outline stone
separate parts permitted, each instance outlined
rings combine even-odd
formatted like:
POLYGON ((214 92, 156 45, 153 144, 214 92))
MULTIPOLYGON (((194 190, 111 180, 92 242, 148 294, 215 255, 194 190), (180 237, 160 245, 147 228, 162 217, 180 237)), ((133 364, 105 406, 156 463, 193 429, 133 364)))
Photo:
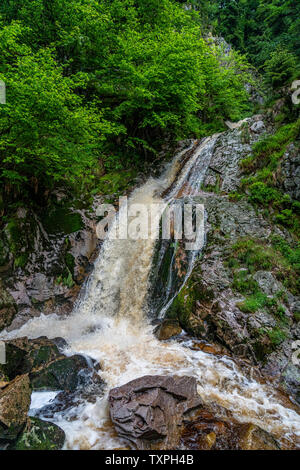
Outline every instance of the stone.
POLYGON ((197 393, 196 379, 186 376, 182 377, 170 376, 145 376, 111 390, 109 394, 109 403, 111 419, 119 436, 131 442, 139 449, 158 449, 162 450, 173 449, 178 445, 180 436, 180 428, 184 418, 188 413, 201 405, 201 400, 197 393))
POLYGON ((177 336, 182 332, 182 328, 181 327, 177 321, 171 320, 166 319, 157 327, 154 333, 157 338, 162 341, 167 340, 173 337, 177 336))
POLYGON ((6 364, 0 365, 0 370, 8 376, 11 381, 18 375, 29 373, 36 369, 47 366, 47 364, 52 362, 56 359, 62 357, 56 345, 52 341, 45 338, 41 338, 30 340, 26 337, 5 341, 6 357, 6 364))
POLYGON ((16 441, 9 448, 9 450, 61 450, 64 444, 65 438, 65 434, 63 430, 56 425, 50 422, 44 421, 38 418, 30 417, 25 428, 16 441))
POLYGON ((9 293, 4 287, 0 280, 0 331, 6 327, 8 327, 11 323, 17 312, 16 304, 15 303, 13 298, 9 293))
POLYGON ((103 382, 97 372, 96 364, 92 361, 81 355, 76 355, 68 357, 61 353, 58 347, 63 348, 68 344, 61 338, 56 338, 50 341, 47 337, 42 337, 35 339, 30 339, 24 337, 11 340, 5 341, 6 351, 6 364, 0 365, 0 373, 12 380, 18 375, 25 374, 29 374, 30 382, 33 390, 56 390, 69 392, 73 392, 77 389, 87 388, 91 386, 102 387, 103 382))
POLYGON ((212 409, 202 407, 197 413, 197 418, 185 423, 185 426, 181 433, 180 448, 187 450, 279 450, 280 446, 273 436, 255 425, 247 423, 240 423, 227 414, 225 410, 218 409, 220 416, 212 409))
POLYGON ((4 389, 0 390, 0 440, 12 440, 16 438, 26 423, 31 400, 31 392, 30 383, 28 375, 23 375, 16 378, 5 387, 4 389))
POLYGON ((293 143, 289 146, 282 159, 280 167, 280 185, 284 191, 288 194, 294 199, 298 201, 300 200, 300 157, 299 142, 297 143, 293 143))
POLYGON ((253 277, 257 282, 262 291, 267 295, 274 295, 279 292, 283 290, 283 285, 275 279, 271 272, 265 271, 257 271, 253 277))
POLYGON ((33 390, 63 390, 69 392, 74 392, 78 387, 87 385, 85 378, 101 383, 103 383, 97 373, 85 374, 85 370, 92 372, 94 372, 88 365, 85 357, 79 355, 75 355, 70 357, 62 357, 50 363, 45 367, 33 370, 30 374, 30 379, 33 390))
POLYGON ((257 121, 250 127, 251 131, 257 133, 255 134, 259 134, 265 131, 266 130, 265 125, 263 121, 257 121))

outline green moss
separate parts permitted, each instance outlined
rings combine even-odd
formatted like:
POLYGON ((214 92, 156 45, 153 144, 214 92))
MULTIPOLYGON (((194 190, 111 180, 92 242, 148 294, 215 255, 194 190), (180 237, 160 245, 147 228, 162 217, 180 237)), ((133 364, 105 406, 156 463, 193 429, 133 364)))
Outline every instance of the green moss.
POLYGON ((293 314, 296 321, 299 322, 300 320, 300 312, 296 311, 297 312, 293 312, 295 313, 293 314))
POLYGON ((22 229, 21 231, 17 221, 13 219, 11 219, 7 225, 6 228, 6 232, 8 237, 10 249, 11 251, 14 255, 18 254, 18 253, 22 247, 22 229))
POLYGON ((253 348, 256 356, 259 361, 264 362, 269 354, 276 350, 279 345, 287 338, 287 334, 279 325, 271 329, 269 328, 258 328, 257 333, 258 340, 254 343, 253 348))
POLYGON ((74 257, 71 253, 67 253, 65 256, 65 261, 68 268, 72 276, 73 275, 74 275, 75 262, 75 258, 74 257))
POLYGON ((33 390, 58 390, 75 391, 80 381, 79 371, 87 366, 84 358, 80 356, 73 356, 71 357, 67 357, 59 358, 38 371, 33 371, 30 375, 30 379, 33 390))
MULTIPOLYGON (((300 248, 299 243, 292 246, 288 244, 285 240, 277 236, 272 236, 268 245, 268 242, 254 239, 243 238, 237 241, 231 248, 231 252, 227 260, 227 265, 233 272, 234 283, 234 288, 240 292, 247 293, 246 285, 243 291, 243 280, 241 276, 245 277, 244 281, 247 282, 246 276, 254 273, 259 270, 267 270, 272 271, 277 278, 282 282, 284 286, 290 290, 293 294, 298 295, 300 291, 300 283, 299 279, 300 267, 300 248), (235 271, 244 267, 247 271, 246 274, 237 274, 235 271)), ((252 284, 251 278, 248 277, 249 283, 252 284)))
POLYGON ((99 193, 104 195, 109 194, 119 194, 123 193, 131 187, 134 183, 135 179, 137 175, 137 170, 122 170, 124 171, 114 172, 108 173, 103 176, 99 178, 96 189, 92 190, 94 194, 99 193))
POLYGON ((263 310, 273 315, 278 325, 286 326, 290 321, 286 315, 286 310, 283 303, 287 302, 287 297, 285 289, 280 290, 272 297, 268 296, 262 292, 253 276, 258 270, 265 269, 271 271, 287 287, 296 294, 297 290, 297 282, 299 285, 299 280, 297 275, 299 267, 299 255, 297 250, 293 249, 283 240, 277 237, 272 239, 274 244, 271 247, 261 240, 247 239, 240 239, 231 248, 232 251, 228 258, 227 265, 232 271, 233 280, 232 283, 232 289, 244 295, 246 299, 236 305, 245 313, 254 313, 263 310))
POLYGON ((254 313, 261 309, 262 309, 266 306, 267 302, 267 296, 261 292, 259 291, 254 294, 253 294, 248 297, 242 302, 237 304, 237 305, 242 312, 246 313, 254 313))
POLYGON ((10 447, 10 450, 59 450, 63 447, 65 439, 65 435, 62 429, 52 423, 46 422, 39 419, 31 417, 23 433, 20 435, 15 444, 10 447))
POLYGON ((271 165, 275 169, 277 163, 286 150, 287 146, 299 137, 300 127, 300 118, 294 123, 280 127, 275 134, 269 136, 264 139, 257 142, 253 147, 253 154, 242 161, 241 165, 244 170, 250 172, 257 169, 271 165))
POLYGON ((238 202, 245 197, 244 195, 238 192, 233 192, 229 193, 228 197, 231 202, 238 202))
POLYGON ((167 314, 168 318, 178 318, 181 324, 185 325, 190 315, 193 311, 196 299, 194 289, 189 281, 182 289, 173 302, 167 314))
POLYGON ((68 234, 76 232, 80 230, 84 227, 82 219, 80 214, 72 212, 67 208, 55 208, 50 211, 42 220, 45 230, 50 234, 54 234, 59 233, 68 234))
POLYGON ((57 285, 58 284, 62 284, 67 287, 69 288, 73 287, 75 283, 71 272, 70 272, 69 268, 66 268, 62 276, 61 274, 56 280, 57 285))
POLYGON ((59 352, 56 346, 55 345, 51 345, 51 346, 46 345, 39 348, 30 352, 27 359, 31 365, 31 369, 37 368, 50 362, 55 356, 59 356, 59 352))
POLYGON ((23 253, 23 254, 17 257, 14 262, 14 266, 17 267, 24 268, 26 265, 28 261, 29 255, 28 253, 23 253))
POLYGON ((295 123, 281 126, 274 135, 268 137, 256 143, 253 147, 253 153, 241 162, 241 166, 246 174, 251 175, 242 180, 242 187, 246 190, 249 195, 250 202, 271 209, 270 214, 274 222, 286 227, 299 236, 300 232, 300 227, 299 210, 297 201, 292 201, 289 195, 278 189, 277 178, 278 180, 278 172, 282 158, 288 147, 292 142, 296 141, 300 134, 300 118, 295 123))
POLYGON ((273 346, 277 346, 281 344, 286 338, 286 333, 278 327, 276 327, 271 330, 269 330, 268 329, 267 334, 273 346))
POLYGON ((241 293, 246 294, 252 293, 258 290, 258 285, 256 281, 249 274, 247 270, 243 270, 241 271, 236 272, 238 273, 234 273, 234 277, 232 285, 233 289, 241 293))
POLYGON ((217 194, 220 194, 221 188, 221 177, 222 176, 218 175, 216 177, 216 183, 213 185, 210 184, 210 185, 203 186, 202 189, 208 192, 213 192, 217 194))
POLYGON ((198 280, 194 280, 192 276, 174 300, 167 313, 167 317, 173 319, 177 319, 184 330, 193 335, 197 336, 201 336, 204 330, 201 320, 195 316, 197 305, 197 301, 199 300, 204 303, 209 303, 214 297, 213 291, 204 287, 198 280))
POLYGON ((263 243, 257 240, 245 238, 239 240, 232 246, 231 251, 232 253, 227 262, 228 266, 232 268, 240 266, 241 267, 245 266, 249 270, 250 274, 259 270, 263 269, 267 270, 272 268, 275 254, 272 249, 268 247, 263 243))

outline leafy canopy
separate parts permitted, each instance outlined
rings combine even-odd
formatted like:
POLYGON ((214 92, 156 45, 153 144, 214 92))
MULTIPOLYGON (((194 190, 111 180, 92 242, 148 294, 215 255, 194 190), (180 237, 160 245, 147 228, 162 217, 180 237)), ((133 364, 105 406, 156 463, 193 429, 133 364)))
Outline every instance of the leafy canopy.
POLYGON ((57 181, 84 184, 104 172, 139 164, 155 155, 165 139, 200 136, 223 128, 224 119, 239 119, 248 109, 247 98, 244 83, 247 79, 245 59, 232 51, 226 55, 215 45, 203 39, 202 29, 203 17, 193 10, 187 10, 172 0, 19 0, 2 0, 0 7, 0 78, 7 83, 7 105, 0 107, 0 178, 6 189, 25 187, 28 191, 51 188, 57 181))

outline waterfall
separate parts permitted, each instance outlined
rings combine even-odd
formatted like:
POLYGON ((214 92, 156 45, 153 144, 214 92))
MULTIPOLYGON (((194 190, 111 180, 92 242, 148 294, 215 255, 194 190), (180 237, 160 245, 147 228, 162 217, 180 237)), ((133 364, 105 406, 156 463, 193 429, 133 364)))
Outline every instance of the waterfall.
MULTIPOLYGON (((144 375, 166 374, 187 375, 197 377, 198 391, 204 402, 215 402, 231 411, 240 422, 251 422, 274 434, 278 438, 300 438, 300 418, 296 412, 283 406, 275 397, 270 388, 244 375, 237 365, 227 356, 222 357, 191 349, 188 341, 159 342, 153 334, 153 327, 147 315, 147 295, 149 287, 149 278, 155 246, 155 239, 139 240, 113 240, 108 237, 104 242, 92 273, 84 288, 84 292, 75 307, 72 314, 63 318, 52 315, 42 315, 29 321, 17 331, 2 333, 1 339, 24 336, 34 338, 45 335, 50 338, 59 337, 65 338, 69 346, 67 354, 82 353, 99 361, 101 367, 100 374, 107 384, 107 390, 144 375)), ((155 203, 171 203, 178 198, 191 197, 197 194, 206 172, 219 135, 214 135, 181 151, 167 167, 159 179, 151 178, 131 195, 129 205, 136 203, 148 205, 155 203)), ((115 433, 108 416, 107 393, 94 403, 84 403, 68 412, 56 414, 52 420, 65 430, 67 439, 65 445, 66 449, 116 449, 124 446, 115 433)), ((190 272, 195 257, 191 256, 187 276, 190 272)), ((159 231, 159 217, 156 230, 159 231)))

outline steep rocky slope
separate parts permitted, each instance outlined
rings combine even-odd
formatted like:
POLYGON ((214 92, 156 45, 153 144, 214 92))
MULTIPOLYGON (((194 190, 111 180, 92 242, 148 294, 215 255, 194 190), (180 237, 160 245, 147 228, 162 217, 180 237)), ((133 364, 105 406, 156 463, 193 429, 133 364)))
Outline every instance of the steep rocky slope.
MULTIPOLYGON (((243 358, 260 367, 261 371, 299 400, 300 370, 294 359, 295 345, 300 336, 299 312, 300 308, 299 285, 299 273, 294 265, 289 264, 286 256, 291 247, 297 248, 297 240, 294 234, 281 224, 276 223, 271 206, 268 210, 252 202, 250 193, 241 189, 245 175, 241 163, 250 156, 255 142, 274 132, 272 121, 265 116, 257 116, 244 122, 236 129, 221 135, 218 139, 202 189, 195 201, 204 204, 207 215, 207 243, 200 260, 196 264, 190 278, 169 309, 167 316, 180 324, 188 333, 198 338, 221 345, 231 356, 243 358)), ((278 184, 296 200, 299 196, 299 144, 295 142, 288 146, 278 165, 281 177, 278 184)))

